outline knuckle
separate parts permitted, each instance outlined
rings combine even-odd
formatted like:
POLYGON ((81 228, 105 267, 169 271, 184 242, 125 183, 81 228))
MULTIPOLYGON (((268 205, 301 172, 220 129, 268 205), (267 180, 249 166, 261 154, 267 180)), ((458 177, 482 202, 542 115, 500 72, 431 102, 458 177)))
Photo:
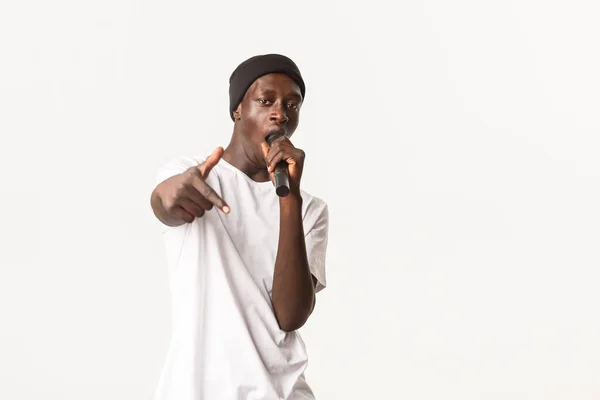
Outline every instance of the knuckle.
POLYGON ((213 189, 209 186, 207 185, 203 185, 202 190, 201 188, 201 193, 204 197, 208 197, 213 193, 213 189))
POLYGON ((175 206, 173 202, 164 202, 163 206, 165 211, 170 214, 175 210, 175 206))
POLYGON ((177 203, 177 200, 175 196, 166 196, 163 201, 163 205, 164 209, 168 212, 170 212, 174 210, 177 203))
POLYGON ((184 197, 187 192, 187 188, 188 186, 186 182, 182 182, 175 188, 174 192, 173 199, 175 202, 176 200, 184 197))
POLYGON ((200 167, 190 167, 185 171, 186 177, 187 179, 191 179, 194 177, 200 177, 202 176, 200 171, 199 168, 200 167))

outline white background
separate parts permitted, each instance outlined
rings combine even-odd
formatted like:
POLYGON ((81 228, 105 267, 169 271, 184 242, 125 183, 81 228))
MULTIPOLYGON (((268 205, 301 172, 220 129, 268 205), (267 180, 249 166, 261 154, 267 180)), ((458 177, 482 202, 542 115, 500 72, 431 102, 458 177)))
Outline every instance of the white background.
POLYGON ((152 398, 170 338, 170 302, 162 243, 148 203, 157 167, 176 155, 206 155, 216 146, 227 145, 233 127, 228 115, 228 77, 237 64, 252 55, 277 52, 293 57, 307 81, 306 101, 293 143, 307 152, 303 188, 329 202, 330 216, 327 288, 319 294, 315 312, 302 331, 310 355, 307 377, 319 400, 338 399, 489 399, 600 399, 600 207, 600 106, 599 9, 596 1, 509 1, 307 2, 93 1, 1 1, 0 13, 0 399, 126 400, 152 398))

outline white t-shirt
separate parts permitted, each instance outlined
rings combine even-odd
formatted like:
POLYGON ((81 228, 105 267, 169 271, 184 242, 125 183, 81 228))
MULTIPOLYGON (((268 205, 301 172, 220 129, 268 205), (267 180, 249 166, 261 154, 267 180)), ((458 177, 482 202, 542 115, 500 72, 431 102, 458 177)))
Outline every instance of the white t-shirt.
MULTIPOLYGON (((314 396, 305 379, 304 372, 307 365, 307 353, 303 340, 297 331, 287 333, 279 328, 271 302, 272 283, 279 236, 279 199, 271 182, 256 182, 224 160, 220 160, 205 180, 231 207, 228 216, 215 207, 191 223, 170 228, 159 221, 165 244, 172 301, 172 338, 154 400, 313 400, 314 396)), ((326 287, 325 266, 328 226, 328 208, 324 201, 303 191, 302 211, 306 248, 311 272, 318 279, 317 292, 326 287)), ((157 183, 202 162, 204 158, 180 157, 166 164, 158 172, 157 183)))

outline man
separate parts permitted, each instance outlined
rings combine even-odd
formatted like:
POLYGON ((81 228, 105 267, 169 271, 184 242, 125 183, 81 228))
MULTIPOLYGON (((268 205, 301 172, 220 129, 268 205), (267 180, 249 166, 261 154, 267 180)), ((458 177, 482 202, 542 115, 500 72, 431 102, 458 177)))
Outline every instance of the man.
POLYGON ((315 306, 315 293, 325 288, 325 262, 328 228, 328 208, 324 201, 301 190, 301 178, 306 154, 289 141, 299 122, 299 114, 305 95, 305 85, 299 70, 291 59, 276 53, 252 57, 240 64, 230 76, 230 115, 234 123, 233 133, 227 149, 217 147, 208 158, 178 158, 161 168, 151 199, 152 208, 162 227, 168 263, 172 301, 172 339, 156 394, 156 400, 303 400, 315 398, 304 377, 307 360, 305 345, 297 331, 307 321, 315 306), (290 193, 284 197, 277 196, 273 183, 273 169, 281 161, 287 163, 290 193), (275 133, 283 135, 268 146, 266 137, 275 133))

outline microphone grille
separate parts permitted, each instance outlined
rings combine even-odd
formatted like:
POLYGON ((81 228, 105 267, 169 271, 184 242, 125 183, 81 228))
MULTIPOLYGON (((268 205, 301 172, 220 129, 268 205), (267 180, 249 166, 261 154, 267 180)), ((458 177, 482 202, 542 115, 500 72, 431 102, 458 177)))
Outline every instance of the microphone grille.
POLYGON ((280 132, 276 132, 269 134, 265 139, 269 146, 277 139, 283 136, 284 136, 284 134, 280 132))

